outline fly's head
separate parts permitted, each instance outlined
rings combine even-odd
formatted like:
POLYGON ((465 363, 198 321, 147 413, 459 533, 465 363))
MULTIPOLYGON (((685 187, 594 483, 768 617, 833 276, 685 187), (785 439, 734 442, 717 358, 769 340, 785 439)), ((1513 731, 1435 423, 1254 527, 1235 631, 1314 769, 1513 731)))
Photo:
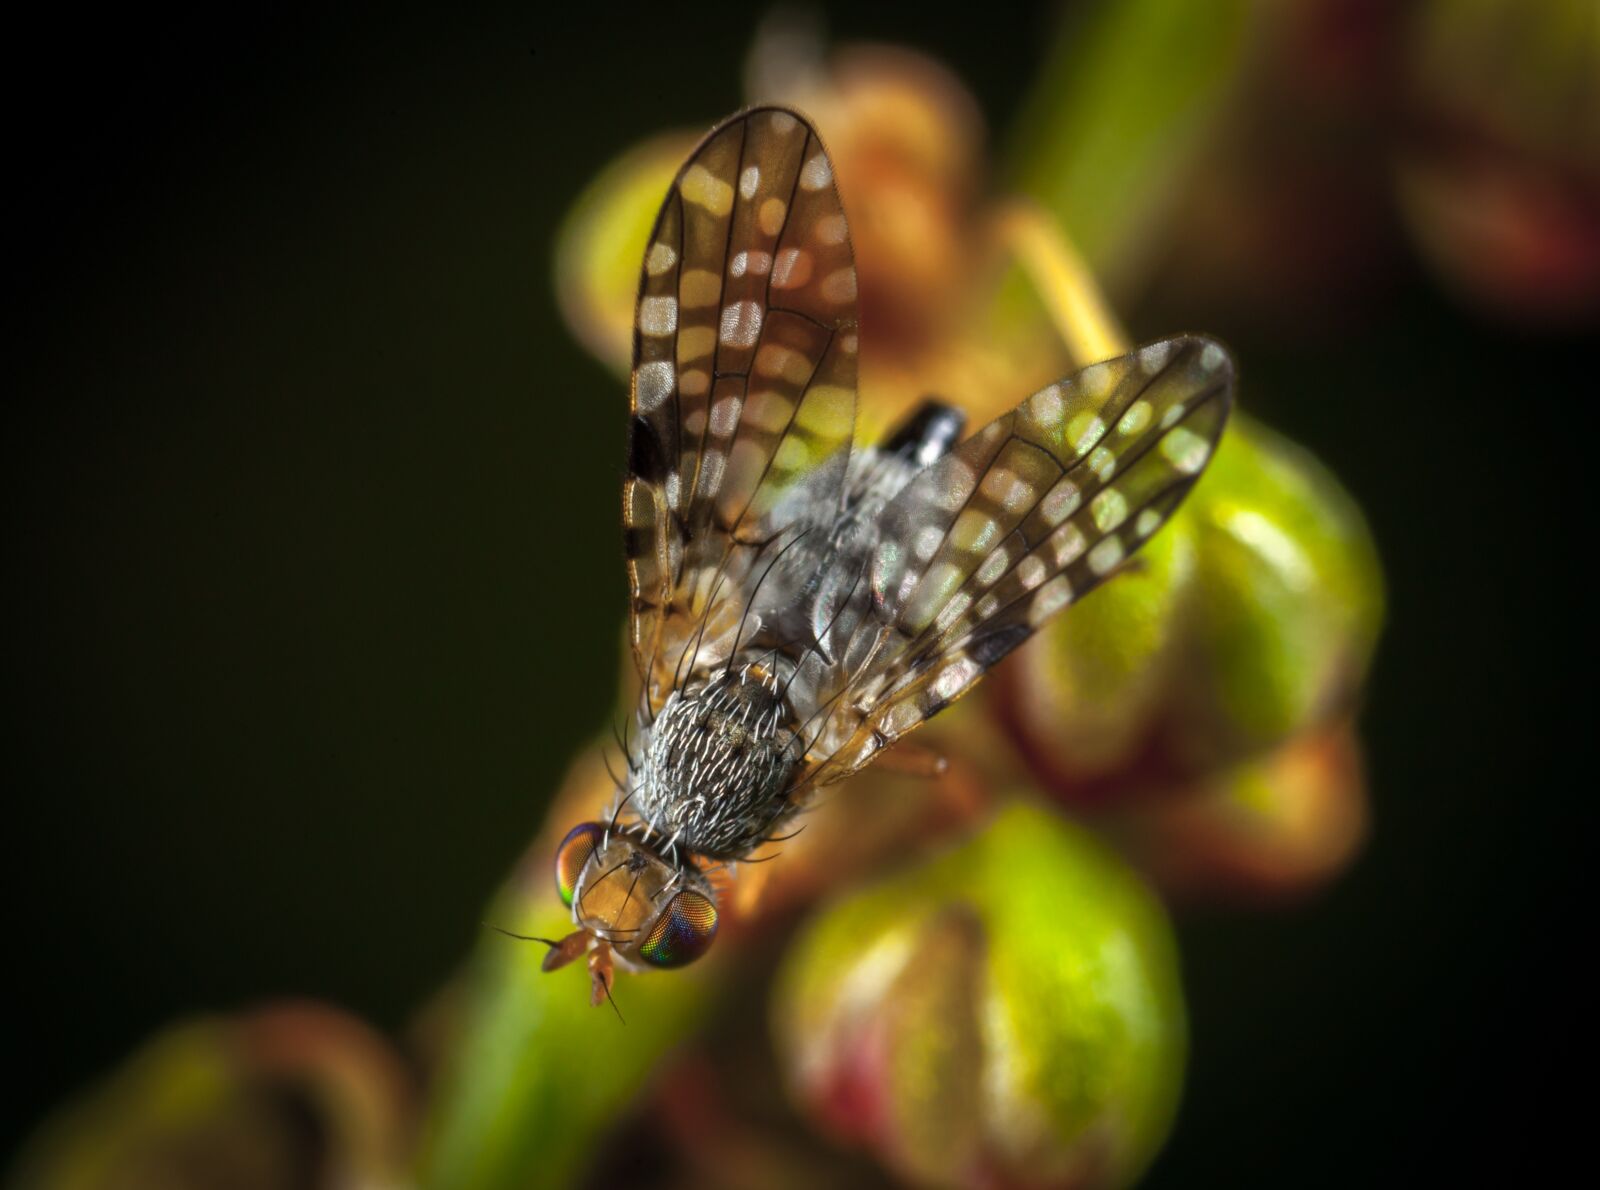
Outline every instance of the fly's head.
POLYGON ((553 946, 543 965, 551 971, 587 952, 596 1005, 609 994, 614 962, 628 969, 683 967, 708 950, 718 930, 718 915, 710 884, 692 865, 670 861, 645 841, 639 829, 586 821, 571 829, 556 852, 555 875, 558 894, 571 911, 578 930, 553 946))

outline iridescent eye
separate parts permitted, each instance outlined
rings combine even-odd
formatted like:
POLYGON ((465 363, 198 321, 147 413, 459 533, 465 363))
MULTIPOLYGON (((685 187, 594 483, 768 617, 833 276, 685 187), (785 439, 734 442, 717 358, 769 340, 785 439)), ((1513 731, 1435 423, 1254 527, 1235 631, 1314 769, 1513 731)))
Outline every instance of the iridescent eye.
POLYGON ((605 831, 602 825, 590 822, 581 824, 573 828, 564 839, 557 850, 555 867, 557 891, 564 904, 571 907, 575 893, 577 882, 588 860, 601 845, 605 831))
POLYGON ((683 966, 698 958, 710 947, 718 928, 718 916, 715 904, 701 893, 685 890, 677 894, 659 916, 638 951, 640 957, 654 966, 666 968, 683 966))

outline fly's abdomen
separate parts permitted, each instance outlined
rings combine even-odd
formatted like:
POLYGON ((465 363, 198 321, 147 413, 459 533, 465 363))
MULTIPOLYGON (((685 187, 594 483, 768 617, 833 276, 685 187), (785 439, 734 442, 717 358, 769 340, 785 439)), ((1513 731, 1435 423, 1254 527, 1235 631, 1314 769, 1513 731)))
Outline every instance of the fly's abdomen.
POLYGON ((701 687, 673 692, 657 716, 632 791, 632 804, 651 829, 690 853, 725 859, 742 858, 765 842, 796 808, 787 797, 792 775, 802 756, 791 709, 779 691, 776 676, 759 676, 748 669, 717 674, 701 687))

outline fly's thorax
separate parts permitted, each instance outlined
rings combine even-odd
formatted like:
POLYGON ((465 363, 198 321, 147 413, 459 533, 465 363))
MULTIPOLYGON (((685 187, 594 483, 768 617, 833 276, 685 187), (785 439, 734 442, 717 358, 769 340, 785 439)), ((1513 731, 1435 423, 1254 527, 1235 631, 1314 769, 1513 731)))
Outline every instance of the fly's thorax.
POLYGON ((654 720, 630 789, 630 808, 667 843, 694 854, 727 859, 741 858, 762 844, 794 809, 787 792, 802 755, 792 710, 782 693, 777 675, 744 668, 719 672, 700 685, 674 691, 654 720))

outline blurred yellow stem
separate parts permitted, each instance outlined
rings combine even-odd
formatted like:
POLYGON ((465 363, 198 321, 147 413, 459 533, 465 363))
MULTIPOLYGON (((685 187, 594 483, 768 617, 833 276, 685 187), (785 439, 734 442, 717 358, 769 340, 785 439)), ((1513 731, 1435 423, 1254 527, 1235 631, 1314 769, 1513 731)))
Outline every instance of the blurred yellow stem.
POLYGON ((1003 203, 996 216, 996 229, 1002 243, 1015 257, 1042 298, 1075 365, 1082 366, 1125 353, 1129 348, 1128 338, 1108 306, 1084 260, 1056 220, 1040 207, 1023 199, 1003 203))

